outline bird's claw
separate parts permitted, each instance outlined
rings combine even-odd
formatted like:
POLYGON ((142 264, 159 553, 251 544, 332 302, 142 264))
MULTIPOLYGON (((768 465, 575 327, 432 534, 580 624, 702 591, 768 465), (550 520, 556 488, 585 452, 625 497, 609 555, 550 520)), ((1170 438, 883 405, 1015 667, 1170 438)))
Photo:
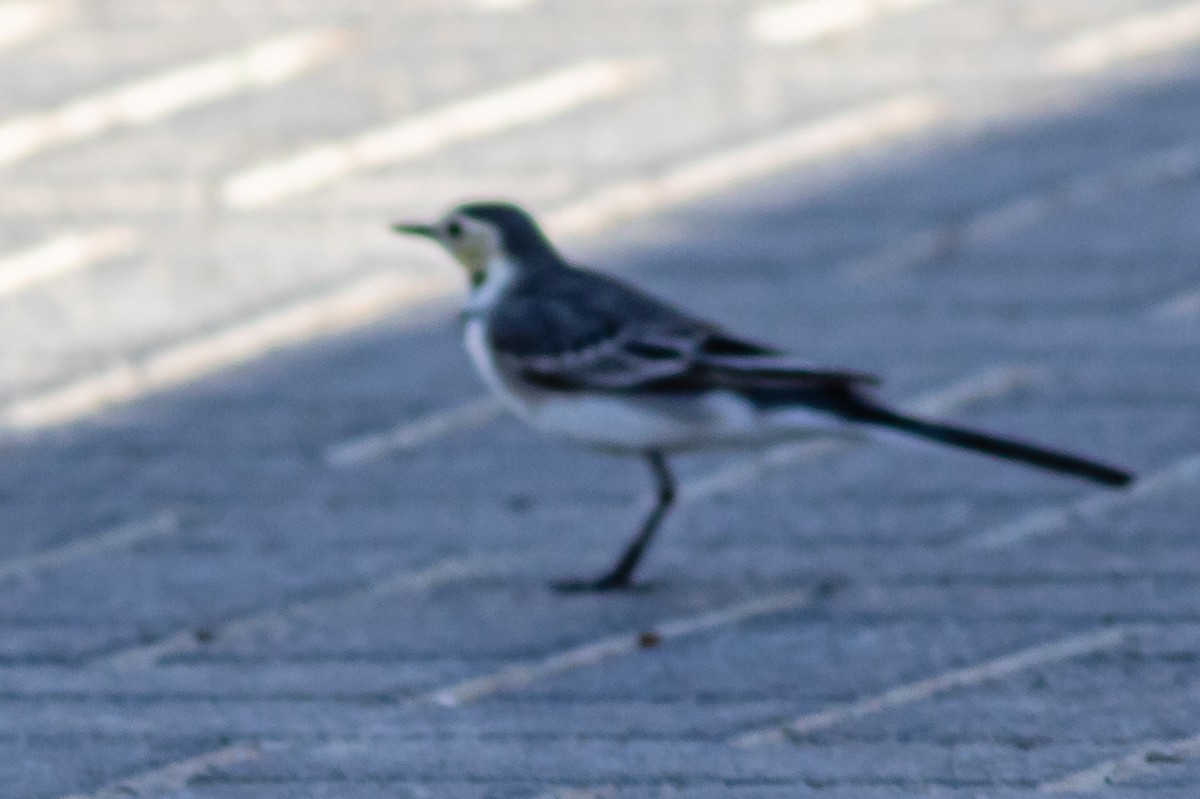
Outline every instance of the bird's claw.
POLYGON ((636 590, 640 588, 627 578, 615 578, 609 574, 598 579, 581 579, 556 581, 550 584, 554 590, 560 593, 591 593, 636 590))

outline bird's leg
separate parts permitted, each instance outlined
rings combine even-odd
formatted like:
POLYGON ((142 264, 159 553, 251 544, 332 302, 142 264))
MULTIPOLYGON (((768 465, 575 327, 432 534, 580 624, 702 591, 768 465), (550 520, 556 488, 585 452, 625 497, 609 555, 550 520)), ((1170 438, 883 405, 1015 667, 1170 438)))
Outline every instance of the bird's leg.
POLYGON ((630 542, 620 558, 608 573, 596 580, 559 583, 555 587, 564 591, 601 591, 625 589, 630 587, 633 573, 662 520, 668 512, 676 497, 676 484, 665 457, 661 452, 653 451, 646 454, 646 458, 656 481, 656 503, 644 520, 637 533, 630 542))

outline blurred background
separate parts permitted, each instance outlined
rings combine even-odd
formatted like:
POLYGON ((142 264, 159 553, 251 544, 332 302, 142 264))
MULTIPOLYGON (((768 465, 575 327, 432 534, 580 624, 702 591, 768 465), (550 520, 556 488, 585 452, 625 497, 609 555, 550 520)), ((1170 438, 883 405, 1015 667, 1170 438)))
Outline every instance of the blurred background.
POLYGON ((1200 2, 1146 0, 398 0, 279 1, 0 0, 0 702, 0 776, 22 796, 420 796, 783 795, 814 785, 856 791, 1095 788, 1119 782, 1135 795, 1193 795, 1197 771, 1200 553, 1192 539, 1200 472, 1196 367, 1200 306, 1200 2), (757 459, 700 458, 682 467, 690 505, 651 559, 646 593, 565 600, 542 588, 552 577, 596 571, 616 553, 645 480, 638 466, 557 447, 503 420, 470 372, 453 319, 465 282, 442 252, 389 234, 388 225, 481 197, 507 197, 530 207, 569 254, 814 360, 882 373, 894 400, 1130 465, 1150 486, 1120 496, 958 455, 788 448, 757 459), (990 680, 987 690, 861 722, 886 708, 797 717, 915 683, 921 697, 990 680), (640 653, 621 636, 663 627, 664 645, 640 653))
POLYGON ((1110 167, 1150 146, 1171 144, 1168 131, 1135 109, 1083 128, 1070 143, 1035 137, 1040 128, 1091 113, 1136 88, 1169 82, 1191 70, 1200 13, 1188 4, 1121 2, 971 2, 944 0, 871 0, 751 4, 488 2, 172 4, 14 2, 0 4, 2 227, 0 322, 4 341, 1 392, 11 419, 20 423, 19 401, 138 358, 171 342, 189 341, 293 303, 378 278, 383 292, 442 294, 459 290, 455 274, 429 251, 388 239, 387 220, 432 215, 465 197, 511 196, 548 215, 561 235, 715 194, 746 180, 808 165, 807 190, 870 172, 869 159, 921 158, 991 143, 942 185, 904 185, 909 199, 855 226, 846 248, 891 242, 915 225, 950 225, 985 202, 1011 200, 1110 167))

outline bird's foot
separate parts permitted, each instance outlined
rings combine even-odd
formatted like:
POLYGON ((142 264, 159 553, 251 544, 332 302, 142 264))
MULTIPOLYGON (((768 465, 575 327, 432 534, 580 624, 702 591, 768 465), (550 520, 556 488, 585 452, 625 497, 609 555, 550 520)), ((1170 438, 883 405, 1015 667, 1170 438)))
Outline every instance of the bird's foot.
POLYGON ((622 591, 644 590, 642 586, 635 584, 627 577, 616 577, 612 575, 606 575, 597 579, 562 580, 551 583, 551 588, 560 593, 588 593, 622 591))

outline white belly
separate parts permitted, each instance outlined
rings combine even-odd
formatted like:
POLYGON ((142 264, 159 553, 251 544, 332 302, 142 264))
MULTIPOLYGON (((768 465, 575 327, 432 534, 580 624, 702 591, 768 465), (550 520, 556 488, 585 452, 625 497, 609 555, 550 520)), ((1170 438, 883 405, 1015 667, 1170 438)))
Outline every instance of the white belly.
POLYGON ((644 451, 650 450, 679 451, 712 447, 751 446, 812 435, 846 433, 849 426, 828 415, 797 409, 782 411, 763 411, 744 398, 730 392, 715 391, 704 394, 676 397, 625 398, 619 395, 589 394, 557 394, 540 402, 533 412, 530 421, 537 429, 605 449, 644 451))
POLYGON ((464 344, 473 365, 490 391, 504 402, 511 410, 522 414, 522 404, 500 373, 487 341, 487 326, 483 318, 468 319, 464 329, 464 344))

